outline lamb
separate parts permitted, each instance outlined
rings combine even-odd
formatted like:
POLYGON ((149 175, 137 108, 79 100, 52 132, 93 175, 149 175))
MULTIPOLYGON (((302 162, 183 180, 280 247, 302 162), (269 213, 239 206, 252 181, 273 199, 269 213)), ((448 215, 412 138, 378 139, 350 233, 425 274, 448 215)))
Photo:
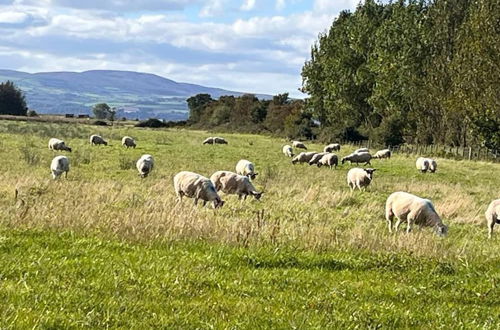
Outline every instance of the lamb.
POLYGON ((71 152, 72 150, 71 148, 66 145, 64 141, 56 138, 51 138, 49 141, 48 146, 49 150, 58 151, 66 151, 71 152))
POLYGON ((183 171, 176 174, 173 180, 174 182, 174 188, 178 198, 179 202, 182 202, 182 197, 186 196, 189 198, 194 198, 194 203, 196 206, 200 198, 203 202, 203 206, 205 206, 207 202, 211 202, 214 209, 222 207, 225 203, 218 194, 212 182, 208 178, 196 173, 185 171, 183 171))
POLYGON ((343 164, 347 161, 348 161, 352 164, 353 163, 359 164, 360 163, 365 163, 365 165, 371 165, 370 161, 372 157, 370 153, 366 152, 356 153, 356 152, 344 157, 343 156, 341 163, 343 164))
POLYGON ((307 148, 304 143, 303 143, 299 141, 292 141, 292 146, 295 148, 299 148, 307 150, 307 148))
POLYGON ((495 223, 500 224, 500 199, 496 199, 498 200, 494 200, 490 203, 488 208, 486 212, 485 211, 485 216, 487 220, 488 232, 488 237, 491 238, 492 236, 493 230, 495 223))
POLYGON ((249 195, 255 196, 253 197, 258 200, 262 197, 262 192, 258 192, 253 185, 247 176, 244 176, 233 173, 224 175, 220 178, 221 188, 222 191, 227 194, 234 194, 238 195, 239 199, 244 198, 245 201, 247 197, 249 195))
POLYGON ((101 136, 97 135, 91 135, 90 138, 90 144, 95 145, 108 145, 108 142, 104 140, 101 136))
POLYGON ((134 139, 132 137, 128 136, 124 136, 122 139, 122 142, 121 142, 124 147, 128 148, 133 147, 131 148, 136 148, 136 143, 134 139))
POLYGON ((308 163, 316 153, 317 152, 302 152, 296 156, 292 159, 292 164, 301 163, 308 163))
POLYGON ((227 175, 232 175, 232 174, 236 175, 236 173, 229 171, 216 171, 215 174, 214 172, 210 178, 210 179, 214 185, 214 186, 218 192, 219 191, 222 189, 222 184, 220 180, 223 177, 227 175))
POLYGON ((328 154, 328 152, 322 152, 320 153, 316 153, 311 159, 308 163, 310 164, 308 165, 313 165, 318 164, 319 161, 323 156, 328 154))
POLYGON ((447 234, 448 228, 442 221, 430 200, 421 198, 406 192, 393 192, 388 198, 386 202, 385 216, 388 223, 389 232, 392 232, 394 215, 398 219, 393 229, 397 231, 402 220, 403 221, 407 221, 407 233, 409 233, 413 224, 416 224, 420 226, 432 226, 438 235, 442 236, 447 234))
POLYGON ((240 175, 248 176, 252 181, 259 174, 255 172, 255 165, 251 162, 247 160, 242 159, 237 163, 236 168, 236 173, 240 175))
POLYGON ((58 178, 64 173, 65 173, 65 178, 67 178, 67 174, 69 171, 69 159, 65 156, 57 156, 52 160, 50 168, 52 173, 52 176, 54 180, 58 178))
POLYGON ((391 156, 391 151, 388 149, 385 149, 377 151, 373 157, 374 158, 380 159, 387 158, 389 159, 391 156))
POLYGON ((136 164, 136 166, 140 176, 143 178, 147 177, 153 169, 154 165, 154 160, 152 156, 148 154, 143 154, 139 159, 136 164))
POLYGON ((325 146, 324 151, 325 152, 340 151, 340 144, 336 143, 332 144, 328 144, 330 145, 325 146))
POLYGON ((336 167, 338 164, 338 157, 336 154, 330 153, 328 153, 322 157, 317 164, 318 167, 320 167, 324 165, 330 167, 331 169, 333 165, 334 166, 336 167))
POLYGON ((369 149, 367 148, 361 148, 354 151, 354 153, 356 153, 369 152, 369 149))
POLYGON ((294 156, 292 147, 289 145, 285 145, 284 147, 283 145, 282 151, 284 155, 288 157, 292 157, 294 156))
POLYGON ((367 187, 371 182, 373 178, 373 174, 376 169, 370 168, 365 169, 361 168, 352 168, 347 175, 347 183, 353 191, 356 187, 360 190, 367 187))

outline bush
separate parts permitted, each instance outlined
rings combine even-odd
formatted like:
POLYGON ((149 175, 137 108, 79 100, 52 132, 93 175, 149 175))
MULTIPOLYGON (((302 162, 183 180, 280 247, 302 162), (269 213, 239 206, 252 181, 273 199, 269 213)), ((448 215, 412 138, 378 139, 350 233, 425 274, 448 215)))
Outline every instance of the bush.
POLYGON ((104 121, 100 120, 97 120, 93 122, 94 125, 101 126, 108 126, 108 123, 104 121))
POLYGON ((143 121, 141 121, 134 126, 137 127, 141 127, 160 128, 167 127, 167 124, 160 120, 155 118, 150 118, 150 119, 143 121))
POLYGON ((39 116, 35 110, 28 110, 27 112, 27 116, 30 117, 39 117, 39 116))

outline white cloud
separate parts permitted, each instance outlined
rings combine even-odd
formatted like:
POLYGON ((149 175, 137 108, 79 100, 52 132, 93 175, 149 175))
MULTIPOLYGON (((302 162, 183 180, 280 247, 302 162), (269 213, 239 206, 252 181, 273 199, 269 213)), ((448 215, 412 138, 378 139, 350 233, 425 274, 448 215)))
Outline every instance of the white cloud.
POLYGON ((209 17, 213 17, 222 14, 225 8, 225 0, 208 0, 204 7, 201 10, 199 14, 200 17, 208 18, 209 17))
POLYGON ((0 12, 0 23, 9 24, 19 24, 25 22, 28 18, 29 17, 26 13, 13 11, 3 11, 5 12, 0 12))
POLYGON ((283 10, 286 6, 286 1, 284 0, 276 0, 275 8, 278 10, 283 10))
POLYGON ((351 10, 355 9, 357 5, 361 0, 334 0, 336 1, 330 0, 314 0, 314 11, 324 13, 337 13, 343 10, 347 9, 351 10))
POLYGON ((244 11, 249 11, 255 8, 256 0, 245 0, 241 6, 240 9, 244 11))

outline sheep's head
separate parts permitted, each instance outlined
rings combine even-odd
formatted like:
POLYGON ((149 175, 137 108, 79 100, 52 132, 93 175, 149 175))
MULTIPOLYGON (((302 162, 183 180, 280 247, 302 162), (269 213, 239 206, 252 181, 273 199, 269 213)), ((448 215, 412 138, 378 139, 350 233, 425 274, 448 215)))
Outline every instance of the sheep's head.
POLYGON ((256 191, 252 192, 252 194, 256 200, 260 200, 260 199, 262 196, 263 192, 254 192, 256 191))
POLYGON ((443 224, 440 224, 436 226, 435 231, 436 229, 436 234, 440 236, 446 236, 448 232, 448 228, 447 226, 443 224))
POLYGON ((248 177, 252 180, 254 180, 258 174, 259 173, 250 173, 252 174, 248 174, 248 177))
POLYGON ((72 149, 69 147, 68 146, 66 150, 69 152, 72 152, 72 149))
POLYGON ((213 201, 213 208, 215 209, 220 208, 224 205, 225 201, 221 200, 223 199, 217 198, 213 201))
POLYGON ((372 180, 373 176, 373 173, 377 170, 372 168, 371 168, 367 168, 363 170, 366 172, 369 179, 372 180))

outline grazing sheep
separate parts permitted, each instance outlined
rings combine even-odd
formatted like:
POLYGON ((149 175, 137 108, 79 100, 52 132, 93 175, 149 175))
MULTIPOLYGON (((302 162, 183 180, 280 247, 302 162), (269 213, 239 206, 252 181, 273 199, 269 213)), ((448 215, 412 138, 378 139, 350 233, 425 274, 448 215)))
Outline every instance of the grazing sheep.
POLYGON ((154 160, 152 156, 148 154, 145 154, 140 157, 136 164, 136 166, 140 176, 143 178, 147 177, 152 170, 153 170, 154 164, 154 160))
POLYGON ((303 143, 299 141, 292 141, 292 145, 294 148, 298 148, 307 150, 307 148, 304 143, 303 143))
POLYGON ((55 138, 51 138, 49 141, 48 146, 49 150, 58 151, 66 151, 71 152, 72 150, 70 147, 66 146, 65 142, 62 140, 55 138))
POLYGON ((419 157, 416 161, 416 168, 422 172, 425 173, 429 168, 429 160, 423 157, 419 157))
POLYGON ((496 199, 498 200, 494 200, 490 203, 488 208, 486 212, 485 211, 485 216, 487 220, 488 232, 488 237, 491 238, 492 236, 493 230, 495 223, 500 224, 500 199, 496 199))
POLYGON ((319 153, 316 153, 311 159, 308 163, 310 164, 308 165, 313 165, 317 164, 322 157, 327 154, 329 153, 327 152, 323 152, 319 153))
POLYGON ((259 174, 255 172, 255 165, 251 162, 247 160, 242 159, 237 163, 236 168, 236 173, 240 175, 248 176, 249 178, 253 180, 259 174))
POLYGON ((332 144, 328 144, 330 145, 325 146, 324 151, 325 152, 340 151, 340 144, 336 143, 332 144))
POLYGON ((292 157, 294 156, 292 147, 289 145, 285 145, 284 147, 283 145, 282 151, 284 155, 288 157, 292 157))
POLYGON ((203 206, 205 206, 207 202, 212 202, 213 209, 223 207, 224 201, 219 196, 211 180, 199 174, 186 171, 182 171, 175 175, 174 180, 174 188, 180 202, 182 201, 182 197, 186 196, 189 198, 194 198, 194 203, 196 206, 200 198, 203 202, 203 206))
POLYGON ((317 152, 301 152, 301 153, 294 157, 291 162, 293 163, 291 164, 302 163, 308 163, 316 153, 317 152))
POLYGON ((403 221, 407 221, 407 233, 409 233, 413 224, 416 224, 420 226, 430 226, 434 227, 437 234, 441 236, 446 235, 448 230, 447 226, 443 224, 442 220, 436 212, 434 207, 431 201, 405 192, 394 192, 387 198, 385 214, 388 224, 389 232, 392 232, 393 217, 396 216, 397 220, 393 230, 397 231, 402 220, 403 221))
POLYGON ((52 160, 50 168, 52 173, 52 176, 54 180, 58 178, 63 174, 61 173, 65 173, 65 178, 67 178, 67 174, 69 171, 69 159, 65 156, 57 156, 52 160))
POLYGON ((91 135, 90 138, 90 144, 95 145, 108 145, 108 142, 104 140, 101 136, 97 135, 91 135))
POLYGON ((214 138, 214 143, 217 144, 228 144, 228 143, 224 138, 220 137, 214 137, 213 140, 214 138))
POLYGON ((127 148, 133 147, 131 148, 136 148, 136 143, 134 139, 132 137, 128 136, 123 136, 121 144, 127 148))
POLYGON ((249 195, 255 196, 253 197, 258 200, 262 197, 262 192, 258 192, 253 185, 247 176, 244 176, 233 173, 225 175, 220 178, 221 188, 222 191, 227 194, 234 194, 238 195, 239 199, 244 198, 245 201, 247 197, 249 195))
POLYGON ((356 188, 360 190, 367 187, 371 182, 373 178, 373 174, 376 169, 370 168, 365 169, 361 168, 352 168, 347 175, 347 182, 352 191, 356 188))
POLYGON ((354 153, 358 153, 369 152, 369 149, 367 148, 361 148, 356 150, 355 149, 354 153))
POLYGON ((204 145, 207 144, 214 144, 214 139, 213 137, 209 137, 205 139, 202 144, 204 145))
POLYGON ((343 164, 347 161, 348 161, 352 164, 353 163, 359 164, 360 163, 365 163, 365 165, 371 165, 370 161, 372 157, 370 153, 366 152, 362 152, 360 153, 353 153, 347 156, 343 157, 341 163, 343 164))
POLYGON ((317 164, 318 167, 325 166, 329 166, 331 169, 333 165, 334 166, 336 167, 338 164, 338 157, 336 154, 330 153, 328 153, 322 157, 317 164))
POLYGON ((385 149, 377 151, 373 157, 374 158, 378 159, 389 158, 387 159, 391 158, 391 151, 388 149, 385 149))
POLYGON ((429 170, 432 174, 433 173, 437 170, 437 162, 433 159, 428 159, 429 161, 429 170))
POLYGON ((220 180, 223 177, 227 175, 236 175, 236 173, 229 171, 218 171, 214 173, 213 173, 210 179, 214 185, 217 191, 220 191, 222 187, 222 184, 220 180))

